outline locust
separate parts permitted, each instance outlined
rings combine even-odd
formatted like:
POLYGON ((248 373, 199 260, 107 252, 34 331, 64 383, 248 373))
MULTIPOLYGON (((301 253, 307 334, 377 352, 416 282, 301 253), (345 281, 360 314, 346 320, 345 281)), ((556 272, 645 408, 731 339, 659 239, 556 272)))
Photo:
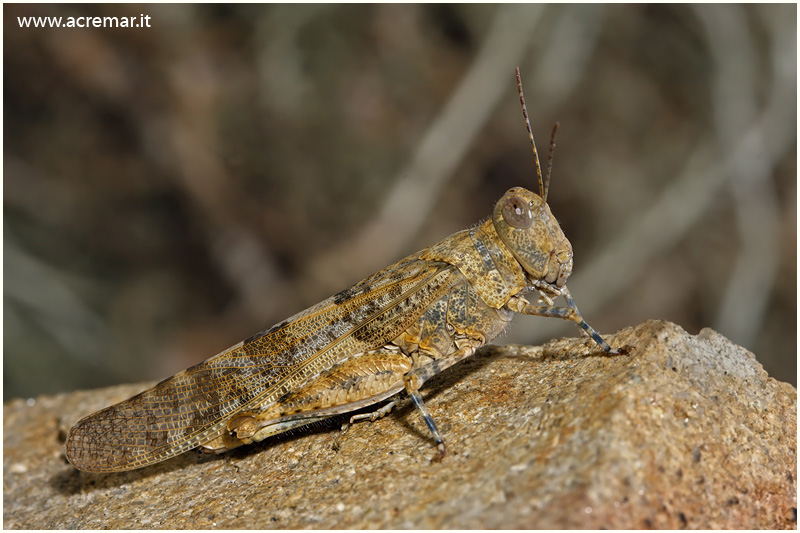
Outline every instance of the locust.
POLYGON ((556 127, 552 131, 548 167, 543 177, 517 67, 516 78, 520 101, 534 156, 539 194, 518 186, 507 191, 495 205, 490 218, 403 259, 343 291, 130 398, 79 420, 67 435, 66 458, 79 470, 104 473, 131 470, 161 462, 193 449, 219 453, 331 417, 382 404, 377 410, 352 416, 349 423, 362 419, 375 420, 389 412, 404 393, 415 404, 441 453, 446 454, 444 441, 420 394, 420 388, 430 378, 470 356, 501 333, 516 314, 558 318, 575 322, 608 354, 619 354, 583 318, 565 284, 573 269, 573 249, 547 203, 556 127), (561 297, 566 305, 555 305, 561 297))

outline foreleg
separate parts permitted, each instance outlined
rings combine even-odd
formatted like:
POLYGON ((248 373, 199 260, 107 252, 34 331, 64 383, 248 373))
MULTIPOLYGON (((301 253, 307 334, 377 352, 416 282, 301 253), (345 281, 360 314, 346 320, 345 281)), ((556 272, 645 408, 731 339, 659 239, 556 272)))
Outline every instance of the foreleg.
POLYGON ((612 355, 617 355, 622 353, 620 350, 612 349, 609 345, 585 320, 580 313, 571 295, 565 286, 560 290, 565 299, 568 307, 546 306, 539 306, 530 304, 525 298, 518 296, 514 296, 506 303, 506 307, 515 312, 522 314, 538 316, 558 318, 573 321, 587 333, 603 350, 612 355))

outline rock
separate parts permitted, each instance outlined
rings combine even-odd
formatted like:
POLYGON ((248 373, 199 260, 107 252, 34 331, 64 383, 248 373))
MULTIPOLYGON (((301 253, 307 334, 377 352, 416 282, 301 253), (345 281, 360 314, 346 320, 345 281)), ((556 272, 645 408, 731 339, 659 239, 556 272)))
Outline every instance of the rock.
POLYGON ((768 377, 754 355, 707 328, 694 337, 668 321, 650 321, 608 337, 614 346, 633 345, 630 355, 607 356, 586 339, 555 340, 542 347, 486 347, 473 358, 428 381, 422 394, 448 445, 449 453, 442 461, 421 418, 408 402, 377 422, 356 422, 344 436, 337 427, 305 431, 214 456, 190 453, 142 470, 110 475, 89 474, 72 469, 63 456, 64 433, 79 417, 138 392, 143 386, 125 386, 10 402, 4 405, 4 528, 232 528, 548 528, 796 528, 797 417, 796 388, 768 377))

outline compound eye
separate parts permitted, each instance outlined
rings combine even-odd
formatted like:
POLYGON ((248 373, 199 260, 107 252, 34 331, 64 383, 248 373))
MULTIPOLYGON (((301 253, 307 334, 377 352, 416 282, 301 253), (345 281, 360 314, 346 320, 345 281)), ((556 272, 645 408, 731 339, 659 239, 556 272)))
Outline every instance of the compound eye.
POLYGON ((533 222, 533 215, 530 202, 518 196, 510 196, 505 202, 502 209, 502 214, 504 219, 510 226, 522 229, 530 227, 533 222))

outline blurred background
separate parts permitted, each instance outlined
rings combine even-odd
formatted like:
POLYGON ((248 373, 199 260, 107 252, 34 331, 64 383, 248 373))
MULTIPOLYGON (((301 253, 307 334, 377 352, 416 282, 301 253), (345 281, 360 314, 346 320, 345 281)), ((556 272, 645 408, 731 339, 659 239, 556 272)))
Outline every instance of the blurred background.
MULTIPOLYGON (((569 286, 587 321, 604 334, 653 318, 673 321, 693 334, 709 326, 753 351, 772 377, 796 384, 797 322, 796 5, 222 5, 4 5, 4 399, 168 377, 323 299, 404 256, 484 219, 507 188, 520 185, 536 190, 534 164, 518 100, 513 67, 520 65, 532 127, 545 161, 552 123, 560 121, 549 203, 574 247, 575 265, 569 286), (150 15, 150 29, 21 29, 18 16, 131 16, 150 15)), ((541 343, 554 336, 578 336, 574 325, 541 318, 519 317, 498 343, 541 343)))

